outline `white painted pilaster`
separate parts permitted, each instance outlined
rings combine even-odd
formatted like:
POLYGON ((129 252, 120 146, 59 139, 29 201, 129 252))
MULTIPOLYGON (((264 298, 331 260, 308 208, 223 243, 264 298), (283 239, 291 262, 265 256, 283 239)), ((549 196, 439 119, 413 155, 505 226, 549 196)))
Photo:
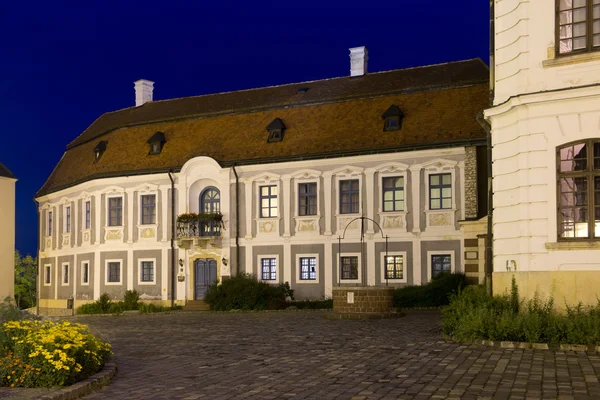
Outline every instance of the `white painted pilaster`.
POLYGON ((161 241, 166 242, 168 239, 168 220, 169 210, 168 203, 169 199, 168 192, 170 188, 169 186, 160 186, 161 206, 161 224, 160 228, 162 233, 161 236, 161 241))
POLYGON ((420 178, 422 167, 421 165, 415 165, 410 167, 411 179, 411 187, 412 201, 411 208, 408 212, 412 212, 413 218, 413 226, 412 233, 418 233, 422 230, 420 225, 421 217, 423 211, 421 205, 420 191, 421 185, 421 180, 420 178))
POLYGON ((282 204, 282 213, 284 220, 284 237, 290 238, 291 234, 290 235, 291 217, 292 219, 291 206, 292 202, 291 195, 291 175, 285 175, 281 177, 283 184, 283 198, 280 204, 282 204))
MULTIPOLYGON (((367 227, 366 234, 374 234, 374 225, 372 221, 370 221, 374 219, 374 200, 375 196, 374 185, 374 180, 375 170, 370 168, 365 170, 365 178, 367 198, 366 202, 367 202, 366 208, 368 220, 367 221, 367 227)), ((373 264, 367 264, 370 265, 375 265, 373 264)))
POLYGON ((95 193, 93 196, 93 207, 95 211, 95 219, 94 223, 95 233, 95 237, 94 244, 99 245, 101 242, 101 221, 102 205, 101 199, 102 195, 99 193, 95 193))
POLYGON ((168 300, 168 289, 169 291, 168 283, 168 279, 170 275, 169 272, 169 265, 168 248, 163 248, 161 252, 161 300, 168 300))
POLYGON ((253 182, 249 180, 244 181, 245 187, 245 205, 246 233, 245 237, 248 239, 252 239, 252 213, 253 193, 252 189, 253 185, 253 182))
POLYGON ((253 274, 254 273, 253 268, 253 258, 252 251, 253 247, 248 240, 245 247, 245 272, 249 274, 253 274))
POLYGON ((367 286, 374 286, 377 284, 376 279, 376 263, 375 244, 375 240, 367 240, 367 255, 366 253, 367 262, 365 267, 367 270, 367 286))
MULTIPOLYGON (((459 173, 456 179, 459 180, 459 186, 454 186, 459 188, 461 194, 460 209, 460 220, 464 220, 465 218, 466 197, 465 184, 465 164, 463 160, 458 163, 459 173)), ((454 190, 454 193, 458 193, 458 190, 454 190)), ((455 185, 458 183, 456 182, 453 184, 455 185)))
POLYGON ((127 219, 127 243, 133 243, 133 236, 134 216, 135 212, 134 209, 134 197, 135 193, 133 189, 126 189, 127 199, 127 215, 125 216, 127 219))
POLYGON ((292 258, 291 245, 289 242, 285 242, 283 246, 283 258, 282 262, 283 270, 283 282, 287 282, 292 283, 292 262, 293 262, 292 258))
POLYGON ((72 212, 72 216, 73 222, 72 220, 71 235, 71 247, 78 247, 78 237, 80 233, 78 226, 78 222, 80 218, 79 199, 75 199, 73 208, 72 212))
POLYGON ((333 194, 332 191, 332 172, 324 172, 323 175, 323 180, 325 208, 322 213, 325 220, 325 231, 324 233, 327 237, 332 235, 332 198, 333 194))
POLYGON ((60 265, 59 266, 57 257, 53 257, 54 261, 55 268, 55 272, 54 287, 55 291, 54 295, 54 299, 58 299, 58 295, 59 277, 59 269, 62 269, 62 265, 60 265))
POLYGON ((413 269, 412 273, 413 277, 413 285, 420 285, 422 282, 422 274, 421 251, 421 242, 420 238, 413 238, 413 269))
POLYGON ((77 272, 80 267, 79 261, 77 256, 75 256, 72 264, 73 266, 71 280, 72 278, 73 288, 73 299, 77 299, 77 272))
POLYGON ((127 290, 133 290, 134 284, 134 270, 137 266, 134 265, 133 249, 129 248, 127 251, 127 290))
POLYGON ((332 250, 333 243, 331 240, 331 236, 329 236, 324 244, 324 260, 322 260, 322 264, 324 269, 325 285, 324 289, 326 297, 330 298, 332 297, 333 275, 332 250))
POLYGON ((101 280, 101 268, 102 270, 100 255, 100 251, 94 251, 94 263, 93 268, 94 280, 94 284, 93 299, 96 300, 100 297, 101 293, 100 294, 101 280))

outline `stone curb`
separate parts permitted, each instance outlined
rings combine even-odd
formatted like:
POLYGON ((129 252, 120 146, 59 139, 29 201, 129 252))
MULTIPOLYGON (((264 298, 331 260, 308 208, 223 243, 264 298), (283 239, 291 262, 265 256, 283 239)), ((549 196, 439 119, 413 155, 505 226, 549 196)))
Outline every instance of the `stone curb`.
POLYGON ((49 394, 36 398, 40 400, 66 400, 77 399, 94 392, 110 383, 117 371, 117 367, 115 363, 105 363, 104 367, 101 371, 86 379, 70 386, 49 394))
POLYGON ((556 345, 545 343, 530 343, 520 342, 502 341, 480 340, 475 340, 468 342, 461 341, 444 335, 444 339, 449 341, 493 347, 508 349, 523 349, 546 350, 577 351, 575 352, 595 352, 600 353, 600 346, 586 345, 580 345, 564 344, 556 345))

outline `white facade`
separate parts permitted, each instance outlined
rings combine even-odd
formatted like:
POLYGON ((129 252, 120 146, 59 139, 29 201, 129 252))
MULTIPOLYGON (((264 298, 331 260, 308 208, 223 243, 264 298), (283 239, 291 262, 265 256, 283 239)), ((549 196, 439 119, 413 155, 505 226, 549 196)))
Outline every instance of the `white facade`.
POLYGON ((7 297, 13 298, 14 292, 14 268, 15 240, 15 187, 16 179, 10 177, 0 176, 0 303, 7 297))
POLYGON ((493 214, 494 290, 497 294, 509 287, 511 278, 515 276, 524 296, 531 297, 537 291, 541 296, 553 295, 558 304, 579 302, 595 303, 600 271, 600 265, 597 260, 600 242, 593 238, 585 240, 573 240, 561 238, 557 184, 557 149, 568 143, 585 139, 600 139, 600 53, 594 51, 557 55, 555 49, 556 10, 554 1, 495 0, 495 88, 494 106, 484 113, 492 125, 494 210, 493 214))

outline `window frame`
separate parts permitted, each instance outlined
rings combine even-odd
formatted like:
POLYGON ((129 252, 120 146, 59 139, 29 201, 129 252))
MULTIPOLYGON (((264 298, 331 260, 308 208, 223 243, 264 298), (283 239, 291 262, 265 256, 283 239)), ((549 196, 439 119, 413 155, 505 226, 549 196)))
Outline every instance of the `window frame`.
MULTIPOLYGON (((299 284, 316 284, 320 282, 319 276, 320 272, 319 261, 319 253, 303 253, 301 254, 296 254, 296 277, 295 281, 299 284), (308 259, 313 257, 315 260, 315 279, 302 279, 302 259, 308 259)), ((310 270, 309 275, 310 277, 310 270)))
MULTIPOLYGON (((403 257, 403 274, 402 278, 388 278, 387 281, 390 283, 408 283, 408 268, 409 270, 408 261, 408 253, 405 251, 389 251, 387 254, 390 257, 403 257)), ((381 252, 380 257, 380 265, 381 279, 381 283, 386 283, 386 277, 387 265, 386 254, 385 252, 381 252)))
MULTIPOLYGON (((560 0, 555 0, 555 57, 566 57, 577 54, 600 51, 600 45, 596 46, 593 45, 593 38, 594 34, 593 29, 593 24, 594 20, 593 16, 594 0, 585 0, 586 18, 585 22, 586 26, 586 48, 582 49, 573 50, 569 52, 563 53, 560 52, 560 12, 561 14, 560 5, 560 0)), ((567 25, 575 26, 574 21, 570 24, 567 25)), ((597 3, 596 6, 600 6, 600 3, 597 3)), ((575 10, 575 8, 571 8, 570 10, 575 10)), ((571 39, 575 38, 571 35, 571 39)), ((595 20, 600 21, 600 18, 595 20)))
POLYGON ((123 220, 124 222, 124 196, 122 195, 116 195, 114 196, 107 196, 106 199, 106 211, 107 209, 106 218, 106 226, 112 228, 124 227, 123 220), (120 199, 121 201, 120 212, 120 224, 116 225, 112 225, 111 222, 111 208, 110 201, 113 199, 120 199))
POLYGON ((600 241, 600 232, 596 237, 595 233, 596 215, 596 208, 600 208, 600 201, 597 205, 595 201, 594 177, 600 177, 600 168, 594 170, 594 142, 600 144, 600 138, 589 138, 591 139, 580 140, 569 142, 556 147, 556 230, 558 242, 575 242, 579 241, 588 242, 593 242, 600 241), (561 196, 561 187, 560 183, 562 178, 586 178, 587 189, 586 193, 588 201, 586 205, 587 211, 588 237, 562 237, 561 196), (578 145, 579 144, 585 144, 586 148, 586 169, 583 171, 561 172, 561 157, 560 152, 562 149, 578 145))
POLYGON ((456 270, 456 254, 454 250, 434 250, 432 251, 427 251, 427 282, 430 282, 432 279, 432 269, 433 265, 432 260, 432 256, 450 255, 451 259, 451 267, 450 272, 455 274, 456 270))
POLYGON ((356 178, 349 178, 347 179, 339 179, 338 183, 339 203, 339 215, 356 215, 361 213, 361 184, 360 179, 356 178), (357 210, 355 213, 353 208, 352 195, 356 193, 358 196, 358 201, 356 204, 357 210), (346 182, 350 182, 350 189, 347 191, 342 191, 342 184, 346 182), (350 212, 343 212, 343 204, 349 204, 351 208, 350 212), (343 197, 345 194, 350 196, 350 203, 343 203, 343 197), (355 191, 352 188, 352 182, 356 182, 358 187, 355 191))
POLYGON ((84 203, 84 230, 88 230, 91 229, 91 200, 85 200, 84 203))
POLYGON ((297 187, 297 216, 302 217, 313 217, 319 215, 319 195, 319 187, 318 182, 314 181, 308 181, 304 182, 297 182, 296 189, 297 187), (300 187, 305 185, 307 189, 314 185, 315 190, 314 194, 308 193, 310 192, 302 193, 300 191, 300 187), (314 213, 310 213, 306 212, 308 208, 309 211, 311 207, 310 202, 311 197, 315 199, 314 209, 314 213), (301 210, 303 209, 301 202, 301 198, 304 198, 306 203, 304 208, 305 214, 302 214, 301 210))
POLYGON ((81 285, 84 286, 89 286, 90 280, 90 261, 88 260, 84 260, 86 261, 81 261, 81 285), (84 272, 85 270, 84 266, 87 266, 87 274, 84 272), (83 279, 87 277, 87 280, 83 279))
POLYGON ((264 219, 269 219, 280 218, 279 211, 279 197, 280 189, 278 184, 273 183, 271 184, 259 184, 258 187, 259 202, 258 206, 259 210, 259 218, 264 219), (262 204, 263 199, 269 199, 269 205, 268 209, 270 214, 266 217, 263 213, 264 206, 263 208, 262 204), (269 188, 267 196, 263 196, 262 189, 264 188, 269 188), (271 192, 273 187, 277 189, 277 194, 272 196, 271 192), (275 199, 276 203, 274 207, 271 204, 271 199, 275 199), (276 215, 272 215, 272 209, 276 209, 276 215))
POLYGON ((64 220, 63 233, 68 234, 72 233, 71 232, 71 206, 70 204, 68 205, 64 205, 63 208, 64 216, 64 220))
POLYGON ((156 258, 139 258, 138 261, 138 285, 156 285, 156 271, 157 273, 156 258), (144 263, 152 263, 152 280, 143 280, 144 276, 143 271, 144 263))
POLYGON ((51 286, 52 284, 52 265, 50 264, 44 264, 44 286, 51 286))
POLYGON ((119 259, 112 259, 108 260, 109 259, 105 260, 105 285, 122 285, 123 283, 123 260, 119 259), (119 281, 111 281, 109 280, 110 276, 110 272, 109 270, 110 264, 114 264, 112 263, 118 263, 119 265, 119 281))
POLYGON ((337 257, 337 267, 338 283, 347 283, 358 284, 362 283, 362 258, 361 253, 346 253, 342 252, 341 254, 337 254, 336 259, 337 257), (342 271, 341 266, 343 263, 342 259, 348 257, 357 257, 358 269, 357 267, 358 279, 346 279, 342 278, 342 271))
POLYGON ((450 172, 442 172, 436 173, 428 174, 427 179, 428 203, 428 210, 435 211, 453 210, 454 201, 453 182, 453 174, 450 172), (440 189, 440 197, 434 198, 440 200, 440 208, 432 208, 432 200, 434 199, 431 194, 432 189, 440 189), (448 188, 450 189, 450 207, 443 207, 443 200, 448 198, 443 196, 443 189, 448 188), (434 187, 432 187, 431 178, 436 176, 440 178, 440 183, 434 187), (450 176, 450 185, 443 184, 443 176, 446 175, 450 176))
POLYGON ((156 193, 140 193, 139 197, 140 219, 140 225, 157 225, 157 197, 156 193), (151 205, 153 209, 151 222, 145 221, 144 214, 145 209, 149 208, 149 205, 144 205, 144 198, 153 197, 155 202, 151 205))
POLYGON ((47 237, 51 237, 53 232, 53 211, 54 210, 50 209, 47 211, 46 222, 47 226, 46 227, 46 235, 47 237))
POLYGON ((61 265, 61 286, 69 286, 70 282, 70 267, 69 262, 63 262, 61 265))
MULTIPOLYGON (((279 257, 275 255, 259 255, 258 258, 258 269, 259 280, 268 283, 279 283, 280 274, 278 270, 279 261, 279 257), (275 279, 264 279, 263 270, 263 260, 273 260, 275 264, 275 279)), ((273 274, 272 268, 273 266, 269 264, 269 275, 273 274)))
POLYGON ((406 199, 406 179, 405 175, 401 174, 400 175, 386 176, 382 176, 380 181, 381 183, 381 213, 390 213, 405 212, 407 200, 406 199), (403 185, 401 191, 403 192, 403 196, 402 203, 403 201, 403 206, 401 210, 396 210, 395 207, 396 199, 395 197, 398 190, 395 185, 392 189, 385 189, 385 181, 389 179, 397 179, 402 177, 403 185), (392 210, 385 210, 385 206, 386 202, 385 197, 386 192, 393 192, 393 198, 392 203, 395 209, 392 210))

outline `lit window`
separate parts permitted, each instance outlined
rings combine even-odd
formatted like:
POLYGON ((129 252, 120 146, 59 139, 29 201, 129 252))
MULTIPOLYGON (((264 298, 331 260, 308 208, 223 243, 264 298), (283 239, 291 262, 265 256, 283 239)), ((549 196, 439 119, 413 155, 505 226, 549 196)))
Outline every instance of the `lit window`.
POLYGON ((142 225, 155 224, 156 222, 156 196, 152 194, 153 195, 141 195, 141 205, 142 209, 141 222, 142 225))
POLYGON ((444 174, 437 174, 429 175, 430 210, 447 209, 452 209, 452 176, 449 172, 444 174))
POLYGON ((565 54, 591 51, 600 48, 600 0, 558 0, 558 11, 556 33, 558 55, 565 54))
POLYGON ((278 189, 276 185, 271 185, 267 186, 260 186, 260 218, 272 218, 278 216, 278 189))
POLYGON ((276 258, 261 258, 261 280, 277 280, 276 265, 276 258))
POLYGON ((341 257, 341 280, 358 280, 358 256, 347 256, 345 257, 341 257))
POLYGON ((404 273, 404 256, 386 256, 385 275, 386 273, 385 279, 404 279, 403 271, 404 273))
POLYGON ((383 189, 383 212, 396 211, 404 211, 404 177, 387 177, 382 179, 383 189))
POLYGON ((358 213, 360 208, 359 205, 359 182, 358 178, 353 180, 346 180, 340 181, 340 213, 345 214, 358 213))
POLYGON ((302 183, 298 185, 298 195, 299 205, 298 216, 304 216, 317 215, 317 183, 302 183))
POLYGON ((114 198, 109 198, 108 222, 108 226, 122 226, 122 197, 116 197, 114 198))
POLYGON ((451 273, 451 255, 447 254, 441 254, 439 255, 431 255, 431 266, 432 270, 431 273, 431 277, 434 278, 438 277, 441 273, 451 273))
POLYGON ((317 273, 316 268, 317 262, 316 257, 300 257, 300 280, 316 280, 316 275, 317 273))

